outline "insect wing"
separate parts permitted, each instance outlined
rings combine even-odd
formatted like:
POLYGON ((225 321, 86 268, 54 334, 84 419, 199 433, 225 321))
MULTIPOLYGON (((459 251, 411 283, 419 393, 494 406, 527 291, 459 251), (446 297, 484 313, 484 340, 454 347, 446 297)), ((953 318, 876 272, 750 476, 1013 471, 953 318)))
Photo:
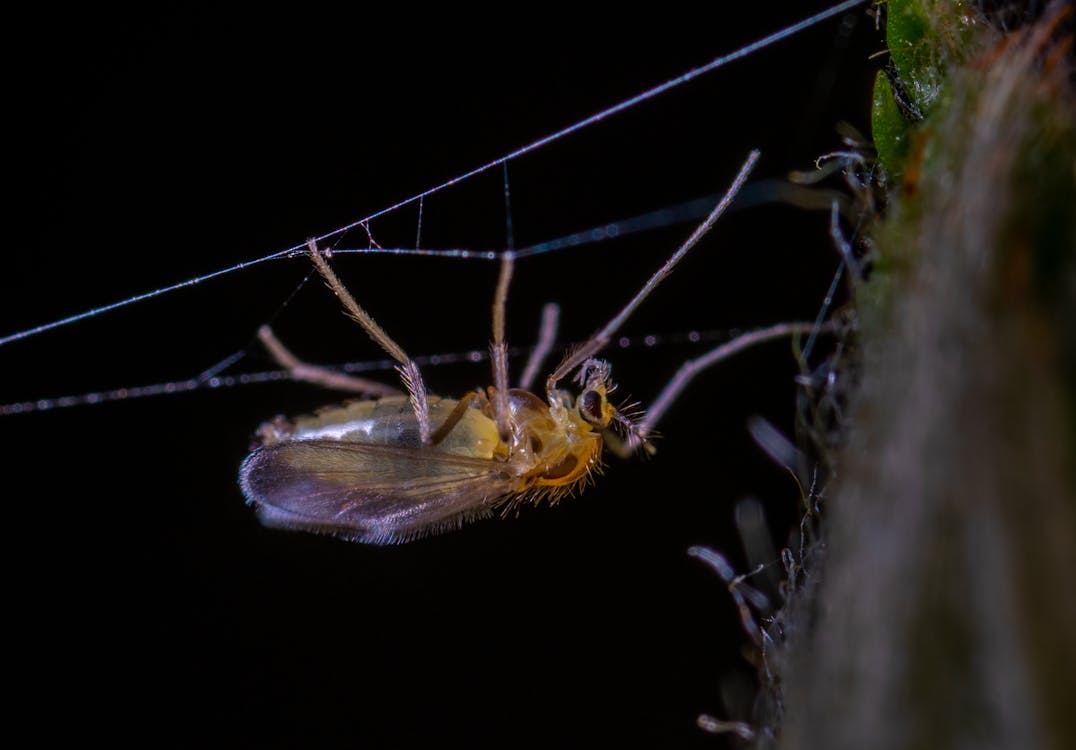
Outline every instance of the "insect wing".
POLYGON ((329 440, 299 440, 257 448, 241 466, 240 484, 248 502, 256 506, 263 524, 338 535, 356 541, 380 544, 404 542, 422 535, 455 529, 466 521, 489 515, 492 506, 512 489, 512 477, 495 461, 454 454, 434 448, 410 447, 329 440))

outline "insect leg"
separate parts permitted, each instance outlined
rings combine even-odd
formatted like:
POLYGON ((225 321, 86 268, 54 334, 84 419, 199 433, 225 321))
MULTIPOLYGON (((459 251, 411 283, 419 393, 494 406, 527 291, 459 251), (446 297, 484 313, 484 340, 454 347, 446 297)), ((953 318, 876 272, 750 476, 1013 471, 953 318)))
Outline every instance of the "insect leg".
POLYGON ((422 442, 428 445, 431 441, 430 413, 427 392, 418 367, 405 353, 355 300, 333 271, 324 255, 317 246, 312 238, 308 243, 311 258, 328 285, 340 300, 350 317, 360 324, 371 338, 400 364, 397 369, 408 392, 417 420, 422 442))
POLYGON ((694 377, 707 368, 752 346, 785 337, 809 333, 835 330, 835 323, 825 323, 821 325, 805 322, 779 324, 747 333, 722 344, 699 357, 685 361, 661 391, 643 418, 636 424, 624 443, 625 454, 629 454, 644 441, 659 420, 694 377))
POLYGON ((758 150, 753 150, 746 159, 735 179, 718 204, 709 215, 692 234, 650 278, 629 302, 600 330, 581 346, 570 353, 547 379, 547 393, 551 401, 557 383, 573 370, 602 350, 625 321, 645 299, 710 229, 738 193, 760 155, 758 150))
POLYGON ((268 325, 264 325, 258 331, 258 338, 269 353, 280 366, 288 370, 293 379, 308 382, 328 388, 343 391, 351 391, 367 395, 382 396, 398 395, 400 391, 394 387, 371 380, 346 374, 324 367, 303 362, 282 344, 268 325))
POLYGON ((510 419, 508 393, 508 375, 507 346, 505 340, 505 313, 508 289, 514 267, 514 253, 507 251, 501 255, 501 267, 492 308, 492 330, 491 356, 494 384, 493 409, 499 433, 502 440, 508 440, 510 432, 510 419))
POLYGON ((459 422, 468 409, 471 408, 476 400, 485 400, 485 394, 477 390, 473 390, 463 396, 457 403, 452 411, 444 421, 431 436, 431 444, 436 445, 446 438, 459 422))
POLYGON ((519 386, 523 390, 530 390, 542 364, 555 344, 559 319, 560 307, 555 303, 548 303, 543 306, 538 340, 527 361, 519 386))

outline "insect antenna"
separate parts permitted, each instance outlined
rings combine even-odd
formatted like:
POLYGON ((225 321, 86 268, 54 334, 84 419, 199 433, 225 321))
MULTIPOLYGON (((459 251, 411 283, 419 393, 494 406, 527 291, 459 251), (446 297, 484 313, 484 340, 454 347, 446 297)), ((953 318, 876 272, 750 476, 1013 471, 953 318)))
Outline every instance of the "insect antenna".
POLYGON ((641 448, 645 455, 653 455, 657 450, 651 441, 654 436, 643 431, 641 425, 645 415, 638 402, 634 402, 614 411, 613 415, 614 423, 626 436, 626 440, 620 442, 619 446, 610 446, 614 453, 622 457, 627 457, 641 448))

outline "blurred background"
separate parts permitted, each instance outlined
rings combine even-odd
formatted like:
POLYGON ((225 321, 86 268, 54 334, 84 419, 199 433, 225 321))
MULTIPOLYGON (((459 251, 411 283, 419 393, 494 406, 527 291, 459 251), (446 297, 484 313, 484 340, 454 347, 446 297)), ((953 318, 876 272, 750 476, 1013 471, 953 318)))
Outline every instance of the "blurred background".
MULTIPOLYGON (((728 717, 721 684, 753 679, 740 651, 746 640, 721 580, 685 550, 706 544, 745 566, 732 511, 745 496, 762 500, 779 546, 799 517, 799 489, 749 440, 745 421, 756 414, 791 433, 796 366, 786 344, 747 353, 701 376, 663 421, 656 457, 608 463, 605 474, 580 497, 400 547, 378 548, 262 528, 244 503, 235 478, 258 424, 278 414, 300 414, 341 398, 307 385, 286 382, 2 416, 9 519, 8 621, 15 635, 9 679, 20 687, 19 709, 47 711, 37 731, 138 738, 157 746, 405 746, 447 741, 494 746, 611 743, 720 747, 695 725, 700 712, 728 717)), ((461 14, 243 14, 207 6, 164 7, 137 16, 93 9, 63 15, 42 11, 9 21, 6 52, 9 209, 0 312, 1 336, 284 249, 380 210, 824 8, 825 2, 782 2, 720 8, 721 23, 670 5, 644 17, 587 19, 533 7, 524 28, 461 14)), ((860 8, 508 164, 513 237, 519 248, 724 191, 750 149, 763 150, 754 181, 777 179, 840 146, 834 126, 844 120, 866 132, 874 52, 883 46, 872 19, 860 8)), ((189 378, 248 346, 237 372, 272 366, 250 339, 266 321, 304 360, 330 363, 383 357, 316 278, 290 297, 311 270, 302 258, 257 266, 0 348, 3 404, 189 378)), ((827 235, 828 215, 769 204, 730 213, 623 329, 628 338, 750 328, 816 316, 838 261, 827 235)), ((486 349, 496 266, 479 261, 340 255, 337 270, 359 300, 412 356, 486 349)), ((694 228, 692 221, 520 261, 508 307, 508 339, 523 346, 534 339, 543 302, 561 303, 563 341, 580 341, 607 321, 694 228)), ((506 244, 504 173, 497 169, 424 200, 421 246, 501 250, 506 244)), ((706 344, 671 344, 609 351, 619 396, 648 403, 683 360, 706 351, 706 344)), ((426 367, 430 390, 451 397, 490 382, 487 364, 426 367)), ((385 247, 415 245, 418 211, 412 205, 372 223, 373 237, 385 247)), ((343 238, 341 248, 367 245, 361 231, 343 238)))

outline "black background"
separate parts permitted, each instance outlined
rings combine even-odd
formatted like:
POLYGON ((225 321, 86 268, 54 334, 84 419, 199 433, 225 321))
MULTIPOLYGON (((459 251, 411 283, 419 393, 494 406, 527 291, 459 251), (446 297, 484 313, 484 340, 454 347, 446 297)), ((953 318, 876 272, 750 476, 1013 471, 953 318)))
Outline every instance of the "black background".
MULTIPOLYGON (((794 365, 786 347, 776 344, 745 355, 701 376, 661 425, 660 451, 652 460, 610 461, 597 485, 571 501, 400 547, 377 548, 260 528, 235 483, 255 426, 275 414, 305 412, 338 397, 301 384, 260 385, 1 417, 6 485, 8 679, 20 695, 13 707, 44 737, 56 732, 139 740, 148 745, 330 746, 642 744, 715 746, 694 724, 700 711, 723 716, 721 681, 749 672, 738 653, 745 639, 718 577, 684 552, 695 543, 717 548, 743 565, 732 509, 746 495, 762 498, 780 539, 797 514, 797 487, 752 445, 743 426, 753 413, 791 430, 794 365)), ((193 6, 138 16, 97 11, 9 19, 6 70, 8 202, 0 310, 2 335, 279 250, 393 204, 824 7, 822 2, 711 7, 706 17, 663 5, 644 17, 580 19, 536 5, 512 26, 496 18, 428 15, 246 15, 193 6)), ((818 27, 510 164, 515 241, 522 246, 724 190, 751 147, 764 150, 756 179, 779 177, 837 146, 836 121, 866 126, 873 52, 883 44, 863 10, 818 27)), ((265 264, 0 348, 4 403, 187 378, 247 345, 257 326, 269 320, 303 358, 324 363, 381 356, 319 283, 310 283, 281 308, 310 268, 302 259, 265 264)), ((837 262, 826 237, 827 215, 766 206, 730 214, 626 326, 625 336, 739 328, 814 317, 837 262)), ((358 299, 414 355, 485 348, 495 266, 475 262, 346 255, 336 265, 358 299)), ((509 305, 509 338, 531 342, 543 301, 562 303, 564 340, 579 340, 604 323, 691 230, 689 224, 521 261, 509 305)), ((425 200, 422 245, 500 249, 506 240, 500 169, 425 200)), ((681 345, 610 352, 620 395, 648 402, 681 362, 706 347, 681 345)), ((489 381, 484 364, 426 368, 430 389, 450 396, 489 381)), ((374 237, 385 246, 414 244, 417 211, 412 206, 373 224, 374 237)), ((263 370, 269 362, 253 347, 238 369, 263 370)))

